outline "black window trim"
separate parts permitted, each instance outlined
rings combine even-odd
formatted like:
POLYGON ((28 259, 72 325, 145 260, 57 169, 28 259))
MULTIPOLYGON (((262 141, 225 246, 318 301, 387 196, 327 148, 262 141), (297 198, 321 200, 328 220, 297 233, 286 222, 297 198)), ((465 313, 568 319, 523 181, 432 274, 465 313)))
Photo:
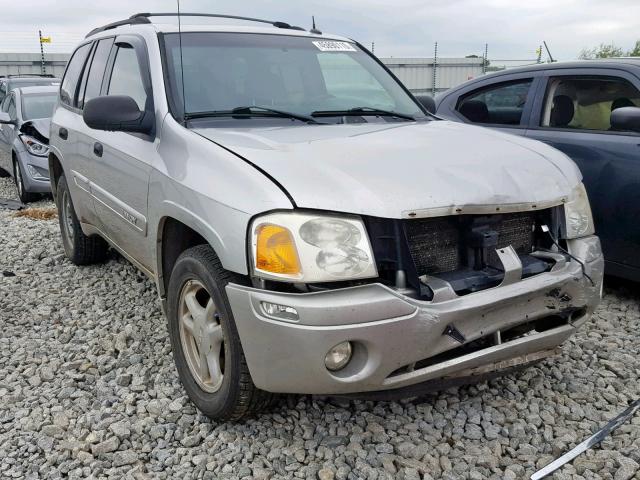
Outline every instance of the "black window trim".
POLYGON ((535 92, 540 81, 540 76, 535 72, 524 72, 520 74, 512 75, 496 76, 493 81, 481 82, 477 82, 481 85, 475 84, 475 88, 464 89, 460 94, 451 98, 451 111, 461 122, 472 125, 484 126, 494 128, 520 129, 524 130, 528 128, 533 105, 535 92), (473 122, 468 119, 458 111, 458 107, 463 100, 484 90, 488 90, 497 88, 502 85, 519 83, 528 80, 531 82, 519 124, 515 125, 496 123, 485 123, 473 122))
POLYGON ((105 65, 105 69, 102 75, 101 85, 99 91, 99 95, 102 95, 107 71, 111 64, 111 59, 114 54, 115 49, 115 36, 112 35, 95 39, 94 44, 90 53, 90 58, 87 62, 83 71, 81 84, 82 90, 82 94, 78 93, 76 102, 79 104, 82 98, 82 102, 83 108, 76 108, 80 111, 82 111, 84 107, 85 98, 88 81, 88 77, 91 73, 91 69, 100 41, 112 39, 111 49, 107 58, 107 61, 105 65), (86 69, 87 75, 84 74, 86 69))
POLYGON ((535 103, 532 109, 529 130, 548 132, 567 132, 598 135, 625 136, 639 137, 640 133, 620 131, 607 131, 587 129, 547 127, 540 125, 541 121, 549 83, 552 78, 563 77, 597 77, 620 78, 625 80, 640 91, 640 77, 629 71, 621 68, 607 67, 587 68, 576 69, 561 69, 545 70, 537 89, 535 93, 535 103))
POLYGON ((78 109, 75 105, 78 97, 79 88, 82 82, 86 66, 92 55, 93 45, 94 39, 81 43, 73 52, 65 68, 65 71, 61 78, 59 90, 59 105, 75 113, 81 114, 82 110, 78 109), (89 52, 86 57, 83 64, 79 79, 75 86, 74 95, 72 101, 73 105, 67 105, 61 101, 61 90, 71 61, 79 49, 88 44, 91 44, 89 52))

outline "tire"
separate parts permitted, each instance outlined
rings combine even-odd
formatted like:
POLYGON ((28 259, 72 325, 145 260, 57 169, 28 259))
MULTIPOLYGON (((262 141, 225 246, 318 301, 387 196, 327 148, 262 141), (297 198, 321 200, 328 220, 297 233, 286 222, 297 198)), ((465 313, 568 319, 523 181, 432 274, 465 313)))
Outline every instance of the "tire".
POLYGON ((67 258, 76 265, 86 265, 103 262, 106 257, 108 245, 100 236, 88 236, 83 233, 73 205, 65 175, 60 175, 57 186, 56 203, 58 210, 58 216, 63 245, 67 258))
POLYGON ((16 159, 13 160, 14 179, 20 201, 25 204, 32 202, 38 199, 39 195, 34 193, 28 192, 24 184, 23 174, 20 166, 16 159))
POLYGON ((207 245, 199 245, 183 252, 177 260, 170 277, 167 295, 167 313, 168 327, 175 362, 180 379, 189 397, 206 416, 216 420, 238 420, 262 411, 272 403, 276 395, 257 389, 251 378, 225 289, 228 282, 245 283, 244 277, 225 271, 214 251, 207 245), (203 358, 200 352, 204 352, 208 362, 199 362, 206 365, 205 372, 198 365, 198 360, 203 358), (189 298, 198 304, 189 303, 189 298), (202 335, 203 330, 210 334, 202 335), (188 323, 184 318, 191 319, 188 323))

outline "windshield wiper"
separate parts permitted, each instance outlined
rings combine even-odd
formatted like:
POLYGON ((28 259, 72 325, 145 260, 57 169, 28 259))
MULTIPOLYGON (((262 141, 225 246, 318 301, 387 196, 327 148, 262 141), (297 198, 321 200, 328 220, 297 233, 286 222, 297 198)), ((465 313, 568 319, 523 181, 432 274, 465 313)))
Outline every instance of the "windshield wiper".
POLYGON ((320 110, 312 112, 310 116, 315 117, 345 116, 363 116, 367 115, 382 116, 391 116, 408 120, 415 121, 414 117, 407 114, 370 107, 355 107, 347 110, 320 110))
POLYGON ((241 107, 237 107, 230 110, 223 110, 207 111, 188 113, 184 115, 185 120, 189 120, 201 118, 220 117, 229 116, 243 118, 241 117, 262 116, 270 117, 274 116, 293 119, 309 123, 317 124, 321 123, 314 118, 310 116, 259 106, 243 106, 241 107))

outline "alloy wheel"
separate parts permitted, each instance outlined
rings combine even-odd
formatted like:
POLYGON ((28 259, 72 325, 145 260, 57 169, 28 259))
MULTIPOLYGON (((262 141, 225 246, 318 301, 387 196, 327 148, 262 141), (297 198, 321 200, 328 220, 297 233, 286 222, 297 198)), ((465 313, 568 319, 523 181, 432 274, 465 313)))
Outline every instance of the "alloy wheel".
POLYGON ((180 294, 178 316, 179 314, 179 328, 181 344, 190 372, 197 383, 205 392, 213 393, 219 390, 222 384, 224 376, 224 338, 219 316, 215 302, 202 283, 197 280, 189 280, 183 286, 180 294))

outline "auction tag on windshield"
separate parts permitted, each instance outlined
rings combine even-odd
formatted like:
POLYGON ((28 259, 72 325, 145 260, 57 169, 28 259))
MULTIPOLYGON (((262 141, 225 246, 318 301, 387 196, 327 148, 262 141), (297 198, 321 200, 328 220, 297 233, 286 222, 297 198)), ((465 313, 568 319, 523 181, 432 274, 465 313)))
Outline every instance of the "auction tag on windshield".
POLYGON ((353 52, 357 51, 353 45, 348 42, 322 40, 324 41, 313 41, 312 43, 320 50, 324 52, 345 52, 343 51, 353 52))

